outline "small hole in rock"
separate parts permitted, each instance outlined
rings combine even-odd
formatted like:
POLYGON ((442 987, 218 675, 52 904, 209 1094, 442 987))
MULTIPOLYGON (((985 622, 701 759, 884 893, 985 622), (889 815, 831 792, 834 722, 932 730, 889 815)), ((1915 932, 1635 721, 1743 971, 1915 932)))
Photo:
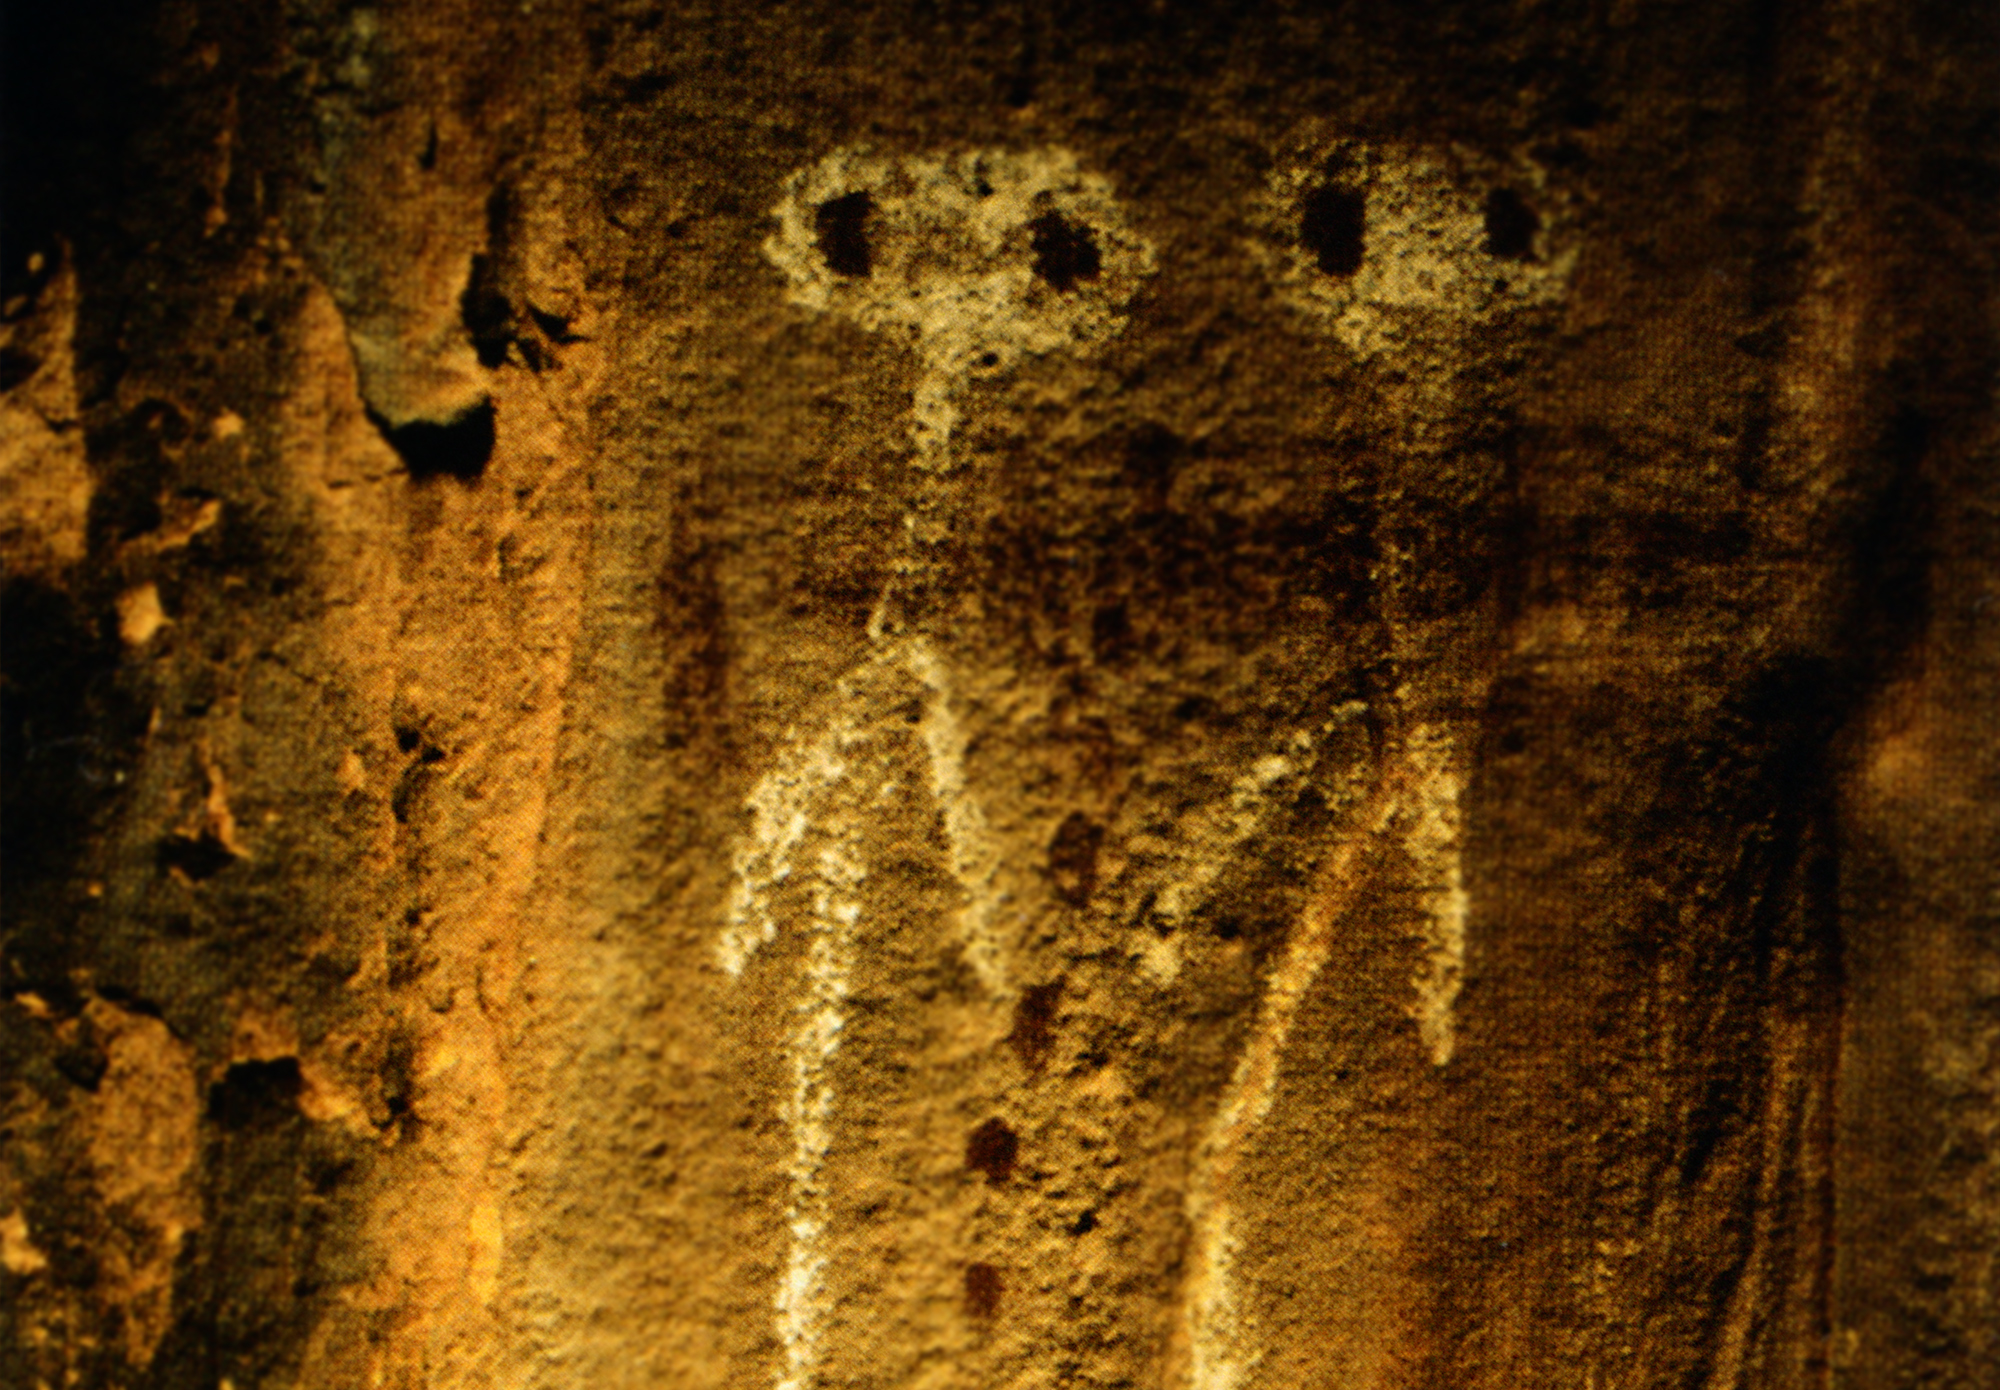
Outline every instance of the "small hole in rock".
POLYGON ((1499 259, 1523 260, 1532 259, 1534 238, 1540 227, 1540 218, 1512 188, 1495 188, 1488 195, 1485 206, 1484 221, 1487 253, 1499 259))
POLYGON ((1351 276, 1360 269, 1365 251, 1366 207, 1365 193, 1333 183, 1315 189, 1307 194, 1302 207, 1301 241, 1313 253, 1321 272, 1343 278, 1351 276))
POLYGON ((1035 273, 1058 292, 1069 292, 1078 281, 1095 279, 1101 273, 1101 256, 1093 234, 1087 226, 1069 223, 1059 212, 1049 211, 1029 224, 1035 273))
POLYGON ((972 1131, 967 1143, 966 1166, 985 1175, 990 1183, 1004 1183, 1011 1175, 1018 1159, 1018 1137, 1011 1127, 997 1117, 984 1122, 972 1131))
POLYGON ((1098 1223, 1097 1216, 1094 1210, 1085 1210, 1076 1219, 1070 1228, 1071 1233, 1076 1236, 1086 1235, 1095 1230, 1098 1223))
POLYGON ((176 870, 190 880, 198 882, 211 878, 235 862, 236 856, 209 831, 205 830, 197 835, 173 834, 161 841, 157 853, 161 870, 176 870))
POLYGON ((819 204, 815 213, 818 248, 829 268, 839 275, 854 277, 868 277, 872 268, 872 252, 867 233, 867 223, 873 209, 872 196, 864 190, 846 194, 819 204))
POLYGON ((444 422, 418 420, 394 427, 370 410, 370 418, 403 460, 412 478, 421 481, 444 474, 465 483, 478 480, 491 458, 496 439, 495 410, 490 400, 482 400, 457 416, 444 422))
POLYGON ((227 1129, 240 1130, 255 1124, 279 1121, 294 1112, 303 1084, 299 1062, 294 1056, 267 1060, 239 1062, 230 1066, 222 1078, 209 1088, 208 1115, 227 1129))
POLYGON ((1102 606, 1092 616, 1092 654, 1100 661, 1115 662, 1128 653, 1133 643, 1134 633, 1127 604, 1121 602, 1102 606))
POLYGON ((974 1319, 987 1320, 995 1316, 999 1309, 1004 1292, 1004 1276, 998 1268, 984 1261, 969 1264, 964 1273, 964 1297, 967 1311, 974 1319))

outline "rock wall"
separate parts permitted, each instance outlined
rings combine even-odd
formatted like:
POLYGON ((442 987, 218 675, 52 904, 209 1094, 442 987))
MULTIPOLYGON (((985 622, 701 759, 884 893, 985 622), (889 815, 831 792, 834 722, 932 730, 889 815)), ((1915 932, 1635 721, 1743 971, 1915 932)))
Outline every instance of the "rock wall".
POLYGON ((858 5, 80 2, 9 17, 0 389, 6 924, 0 947, 0 1383, 25 1387, 1124 1386, 1980 1387, 2000 1356, 2000 813, 1994 810, 2000 23, 1952 3, 858 5))

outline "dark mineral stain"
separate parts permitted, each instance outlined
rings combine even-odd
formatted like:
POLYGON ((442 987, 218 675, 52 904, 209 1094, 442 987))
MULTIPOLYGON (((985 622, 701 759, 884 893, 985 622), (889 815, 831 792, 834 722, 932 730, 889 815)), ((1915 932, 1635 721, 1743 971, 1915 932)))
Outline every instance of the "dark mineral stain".
POLYGON ((1003 1297, 1005 1280, 1001 1270, 986 1262, 973 1262, 964 1270, 964 1297, 966 1310, 972 1318, 983 1321, 991 1319, 997 1314, 1003 1297))
POLYGON ((1014 1027, 1008 1039, 1029 1071, 1038 1071, 1043 1064, 1053 1040, 1053 1028, 1056 1010, 1063 988, 1062 980, 1046 984, 1032 986, 1024 990, 1016 1006, 1014 1027))
POLYGON ((1018 1159, 1018 1137, 1011 1127, 998 1118, 990 1118, 974 1129, 968 1139, 966 1155, 966 1167, 984 1173, 990 1183, 1003 1183, 1010 1178, 1018 1159))

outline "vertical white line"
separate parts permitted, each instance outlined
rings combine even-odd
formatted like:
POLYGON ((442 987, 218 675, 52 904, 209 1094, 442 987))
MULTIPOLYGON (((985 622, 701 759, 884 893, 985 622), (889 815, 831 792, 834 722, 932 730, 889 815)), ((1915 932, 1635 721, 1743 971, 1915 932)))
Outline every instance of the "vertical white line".
POLYGON ((1456 1035, 1455 1005, 1462 986, 1469 901, 1463 882, 1463 851, 1460 800, 1464 789, 1454 743, 1447 731, 1422 725, 1411 735, 1410 752, 1413 765, 1412 820, 1405 844, 1416 869, 1425 912, 1426 963, 1414 981, 1417 997, 1412 1013, 1435 1066, 1445 1066, 1454 1055, 1456 1035))
POLYGON ((921 731, 930 766, 932 789, 944 822, 954 874, 967 897, 961 917, 961 933, 965 958, 991 996, 1004 997, 1010 992, 1002 942, 992 923, 1003 896, 996 885, 1002 861, 981 805, 968 786, 966 774, 967 735, 953 708, 949 671, 921 637, 910 639, 903 651, 906 667, 925 686, 928 696, 921 731))
POLYGON ((825 1169, 832 1149, 835 1090, 831 1074, 845 1028, 850 972, 861 908, 857 893, 866 871, 858 856, 852 828, 819 851, 812 890, 806 991, 796 1008, 798 1022, 788 1041, 794 1087, 785 1113, 794 1139, 789 1175, 791 1191, 786 1223, 791 1238, 787 1266, 776 1293, 777 1331, 786 1355, 777 1390, 813 1390, 823 1359, 822 1336, 829 1301, 825 1281, 825 1241, 829 1208, 825 1169))

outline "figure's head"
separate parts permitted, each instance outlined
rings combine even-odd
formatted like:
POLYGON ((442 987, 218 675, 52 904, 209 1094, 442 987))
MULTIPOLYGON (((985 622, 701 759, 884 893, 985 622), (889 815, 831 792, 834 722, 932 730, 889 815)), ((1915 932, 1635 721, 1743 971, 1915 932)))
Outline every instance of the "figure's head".
POLYGON ((1308 137, 1277 163, 1255 214, 1260 233, 1250 247, 1287 300, 1359 357, 1412 352, 1449 356, 1454 336, 1552 302, 1563 293, 1576 257, 1551 216, 1559 207, 1539 168, 1503 167, 1462 150, 1432 150, 1308 137))
POLYGON ((841 150, 791 176, 776 211, 778 227, 763 249, 789 279, 791 301, 813 310, 843 315, 867 330, 906 336, 921 358, 913 425, 920 463, 939 468, 957 412, 955 398, 972 379, 1004 372, 1025 358, 1064 349, 1086 349, 1119 331, 1124 308, 1155 263, 1151 246, 1132 231, 1105 178, 1083 170, 1067 150, 1033 149, 896 157, 841 150))

